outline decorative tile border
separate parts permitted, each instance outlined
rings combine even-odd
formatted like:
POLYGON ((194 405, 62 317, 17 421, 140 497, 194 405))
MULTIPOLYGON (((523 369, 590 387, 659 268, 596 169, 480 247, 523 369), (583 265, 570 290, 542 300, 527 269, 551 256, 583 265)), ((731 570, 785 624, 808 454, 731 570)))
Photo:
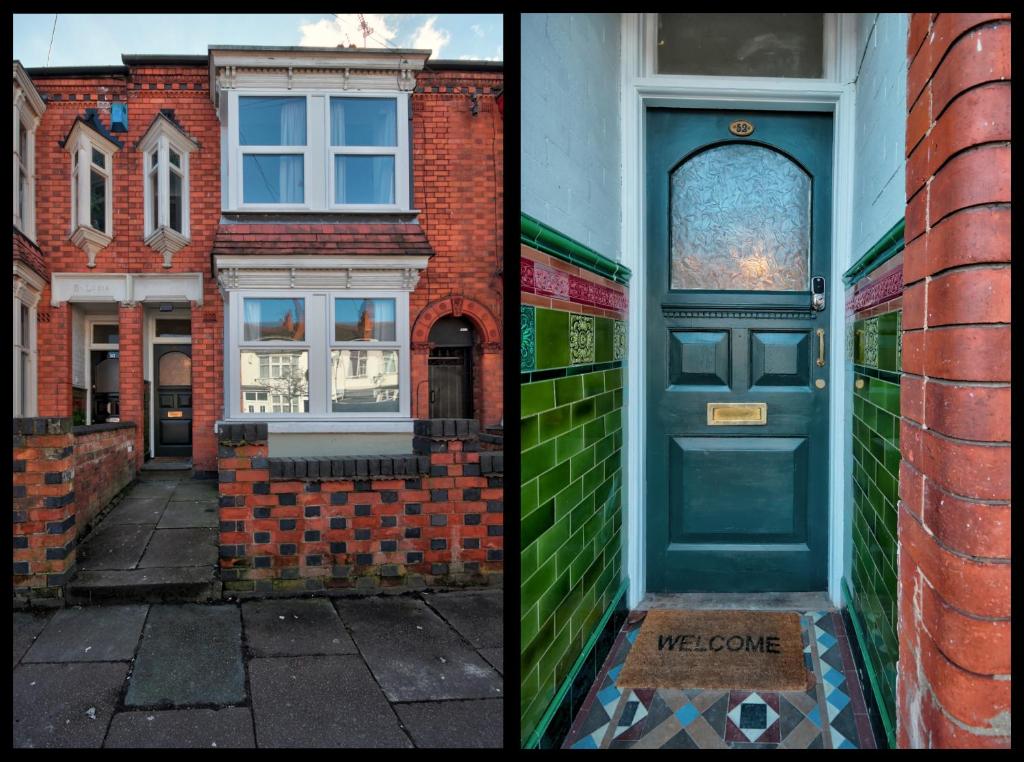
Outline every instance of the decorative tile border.
POLYGON ((593 363, 595 354, 595 328, 594 317, 576 314, 569 314, 569 338, 570 360, 571 364, 593 363))
POLYGON ((613 347, 613 360, 622 360, 626 357, 627 345, 626 322, 617 320, 614 324, 613 347))
POLYGON ((521 345, 520 349, 521 361, 521 372, 531 371, 535 366, 536 352, 535 319, 535 310, 534 306, 521 305, 521 345))
POLYGON ((521 291, 538 295, 556 298, 576 304, 586 305, 625 313, 628 308, 628 296, 624 293, 521 256, 521 291))
POLYGON ((903 267, 900 265, 873 282, 858 290, 848 298, 846 308, 848 313, 854 313, 864 310, 902 295, 903 289, 903 267))

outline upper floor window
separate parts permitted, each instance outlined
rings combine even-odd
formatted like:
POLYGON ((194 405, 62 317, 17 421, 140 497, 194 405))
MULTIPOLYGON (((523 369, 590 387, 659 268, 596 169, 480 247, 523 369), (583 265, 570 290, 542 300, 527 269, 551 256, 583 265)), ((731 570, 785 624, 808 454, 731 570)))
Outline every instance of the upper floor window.
POLYGON ((86 250, 89 255, 89 267, 95 266, 95 254, 111 242, 113 234, 112 191, 113 157, 122 145, 106 134, 95 112, 87 112, 87 116, 76 120, 65 142, 65 149, 71 153, 71 216, 72 242, 86 250))
POLYGON ((187 240, 190 236, 189 225, 189 154, 199 146, 175 123, 172 111, 159 114, 139 144, 139 149, 144 155, 143 167, 144 175, 144 216, 145 234, 147 238, 162 229, 170 230, 187 240))
POLYGON ((30 239, 35 240, 34 170, 35 166, 35 130, 46 107, 20 63, 15 61, 13 65, 13 84, 14 156, 13 169, 13 224, 30 239))
POLYGON ((227 209, 242 211, 400 211, 409 209, 407 93, 292 93, 241 93, 233 90, 229 96, 229 156, 227 209))

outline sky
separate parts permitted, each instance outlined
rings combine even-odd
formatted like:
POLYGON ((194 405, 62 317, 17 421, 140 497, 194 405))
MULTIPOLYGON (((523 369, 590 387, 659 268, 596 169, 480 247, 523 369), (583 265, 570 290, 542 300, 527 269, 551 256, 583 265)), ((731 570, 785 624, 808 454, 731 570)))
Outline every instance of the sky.
MULTIPOLYGON (((206 54, 209 44, 334 47, 340 44, 363 46, 364 40, 357 14, 180 14, 168 15, 110 14, 60 15, 48 14, 15 14, 13 18, 13 57, 26 67, 122 65, 121 54, 206 54)), ((366 47, 400 47, 432 49, 431 59, 503 60, 502 14, 363 14, 372 32, 365 41, 366 47)))

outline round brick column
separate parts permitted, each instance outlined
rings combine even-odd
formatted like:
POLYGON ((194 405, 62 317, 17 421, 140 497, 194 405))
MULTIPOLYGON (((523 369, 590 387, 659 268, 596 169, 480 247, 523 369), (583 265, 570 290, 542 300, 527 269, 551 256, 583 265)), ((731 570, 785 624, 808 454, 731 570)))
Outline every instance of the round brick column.
POLYGON ((1010 747, 1010 14, 972 14, 911 14, 908 45, 907 198, 904 263, 902 417, 899 522, 899 668, 897 680, 897 728, 901 748, 969 747, 1010 747))

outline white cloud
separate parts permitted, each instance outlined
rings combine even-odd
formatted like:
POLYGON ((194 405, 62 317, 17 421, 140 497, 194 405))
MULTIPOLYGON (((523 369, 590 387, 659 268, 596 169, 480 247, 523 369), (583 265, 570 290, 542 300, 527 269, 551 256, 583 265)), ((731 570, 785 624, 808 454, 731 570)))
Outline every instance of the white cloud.
MULTIPOLYGON (((337 14, 330 19, 322 19, 314 23, 300 25, 299 29, 302 34, 300 46, 324 47, 347 46, 353 44, 363 47, 363 33, 359 26, 359 14, 337 14)), ((395 31, 389 27, 387 16, 375 14, 363 14, 366 22, 372 30, 372 37, 367 37, 365 41, 366 47, 380 48, 385 47, 385 43, 394 46, 393 40, 396 35, 395 31)))
POLYGON ((433 27, 438 17, 432 16, 419 28, 414 32, 411 47, 421 49, 428 49, 432 51, 431 58, 435 60, 442 57, 441 50, 450 40, 450 35, 448 31, 433 27))
POLYGON ((482 38, 485 37, 485 33, 481 26, 477 24, 473 24, 470 28, 473 33, 477 36, 482 38))

